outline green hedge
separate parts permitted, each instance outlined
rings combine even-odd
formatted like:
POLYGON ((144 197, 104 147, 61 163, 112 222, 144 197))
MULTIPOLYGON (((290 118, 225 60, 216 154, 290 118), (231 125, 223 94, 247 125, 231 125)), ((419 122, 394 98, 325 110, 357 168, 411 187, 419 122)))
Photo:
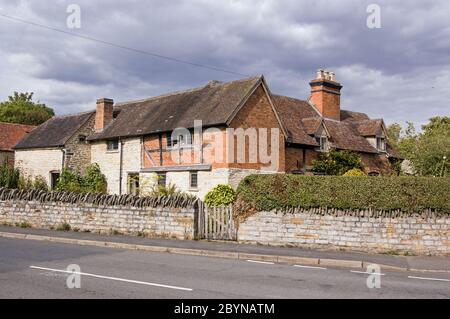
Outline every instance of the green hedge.
POLYGON ((444 213, 450 213, 450 178, 422 177, 354 177, 330 176, 306 176, 287 174, 272 174, 270 175, 250 175, 241 182, 237 190, 237 204, 241 207, 251 207, 256 210, 263 211, 293 207, 324 207, 342 209, 359 209, 364 210, 369 208, 388 211, 397 210, 414 213, 429 209, 444 213))

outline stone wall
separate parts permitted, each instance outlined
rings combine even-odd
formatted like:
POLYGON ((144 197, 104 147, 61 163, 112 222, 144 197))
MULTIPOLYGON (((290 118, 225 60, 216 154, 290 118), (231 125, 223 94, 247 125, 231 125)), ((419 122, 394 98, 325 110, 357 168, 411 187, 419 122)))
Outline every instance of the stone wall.
POLYGON ((145 207, 141 208, 128 206, 101 206, 93 204, 80 203, 74 204, 58 202, 17 201, 7 201, 0 201, 0 224, 17 225, 25 223, 32 227, 41 228, 56 229, 64 224, 69 224, 72 230, 86 231, 111 234, 116 232, 124 234, 144 234, 150 237, 158 237, 184 239, 194 239, 194 219, 195 209, 191 207, 184 208, 156 207, 145 207))
POLYGON ((107 177, 108 191, 109 194, 126 194, 128 191, 127 186, 128 174, 138 172, 141 170, 142 145, 141 138, 130 138, 128 139, 123 139, 121 144, 119 146, 119 150, 112 151, 108 151, 106 141, 100 141, 91 143, 91 162, 98 164, 102 172, 107 177), (122 176, 120 176, 120 147, 123 147, 122 152, 122 176), (120 183, 122 183, 122 187, 120 188, 120 183))
POLYGON ((63 164, 63 152, 61 148, 50 148, 46 149, 38 149, 16 150, 15 153, 15 167, 19 168, 26 176, 33 178, 39 175, 45 178, 46 181, 49 186, 51 185, 51 171, 61 171, 63 164))
POLYGON ((91 148, 88 141, 82 140, 79 139, 83 136, 86 137, 94 133, 94 129, 95 115, 93 114, 85 124, 68 140, 65 145, 66 152, 65 161, 65 166, 74 171, 77 171, 84 174, 86 169, 91 163, 91 148))
POLYGON ((440 255, 450 255, 450 216, 441 214, 437 215, 430 213, 408 217, 404 216, 392 217, 387 213, 377 217, 368 217, 374 216, 367 213, 340 211, 320 209, 304 210, 298 209, 293 213, 259 212, 251 216, 239 225, 238 240, 242 242, 258 243, 269 245, 279 245, 350 250, 370 252, 389 252, 440 255))

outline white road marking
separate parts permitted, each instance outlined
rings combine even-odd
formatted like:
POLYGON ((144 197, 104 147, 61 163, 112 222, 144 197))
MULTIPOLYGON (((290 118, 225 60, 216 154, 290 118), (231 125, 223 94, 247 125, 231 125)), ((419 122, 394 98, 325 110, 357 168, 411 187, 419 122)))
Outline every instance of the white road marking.
POLYGON ((247 260, 245 261, 253 263, 266 264, 272 265, 275 263, 271 262, 260 261, 252 260, 247 260))
POLYGON ((372 275, 376 275, 383 276, 386 274, 382 273, 375 273, 364 271, 366 272, 360 271, 350 270, 350 272, 355 273, 361 274, 372 275))
POLYGON ((315 266, 311 266, 297 265, 293 265, 293 267, 302 268, 312 269, 327 270, 327 268, 315 266))
POLYGON ((408 278, 413 279, 425 280, 436 281, 450 282, 450 279, 435 278, 425 277, 408 276, 408 278))
POLYGON ((76 274, 97 278, 124 282, 144 285, 153 286, 172 289, 188 291, 192 291, 194 289, 189 288, 174 286, 154 283, 134 280, 125 279, 121 278, 106 276, 80 272, 73 272, 65 270, 46 268, 44 267, 30 266, 30 268, 35 269, 50 271, 63 273, 76 274))

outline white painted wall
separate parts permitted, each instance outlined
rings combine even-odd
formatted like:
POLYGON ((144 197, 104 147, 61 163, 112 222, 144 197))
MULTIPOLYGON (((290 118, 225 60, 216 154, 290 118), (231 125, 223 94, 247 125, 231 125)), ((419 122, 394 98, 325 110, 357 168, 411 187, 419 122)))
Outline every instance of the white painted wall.
MULTIPOLYGON (((119 194, 120 188, 119 189, 120 177, 120 143, 119 146, 119 150, 115 151, 107 151, 107 144, 105 140, 100 142, 95 142, 91 143, 91 162, 99 165, 102 172, 107 177, 108 189, 108 193, 113 194, 119 194)), ((122 167, 122 194, 127 193, 127 177, 129 172, 139 172, 141 168, 141 138, 131 138, 123 140, 122 167)))
POLYGON ((42 149, 20 150, 15 150, 15 167, 19 168, 24 175, 33 178, 40 175, 46 179, 48 185, 50 186, 51 178, 50 171, 55 170, 61 170, 62 168, 63 154, 61 148, 54 148, 52 149, 42 149))

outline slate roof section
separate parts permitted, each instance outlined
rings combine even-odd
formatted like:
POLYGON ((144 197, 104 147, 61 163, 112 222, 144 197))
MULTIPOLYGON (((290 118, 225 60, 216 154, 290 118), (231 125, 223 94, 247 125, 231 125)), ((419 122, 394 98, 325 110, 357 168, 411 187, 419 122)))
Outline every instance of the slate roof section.
POLYGON ((203 127, 226 124, 230 117, 240 104, 263 79, 261 76, 224 83, 212 81, 205 86, 191 90, 174 93, 138 101, 116 104, 115 109, 117 116, 102 132, 91 135, 88 140, 110 139, 120 137, 129 137, 170 131, 178 127, 190 128, 194 127, 194 120, 202 120, 203 127))
POLYGON ((0 151, 13 151, 13 147, 23 138, 33 130, 37 126, 19 124, 9 123, 0 122, 0 151))
POLYGON ((71 137, 95 114, 94 110, 90 112, 86 112, 74 114, 73 115, 57 116, 53 117, 33 130, 33 131, 21 140, 13 149, 27 149, 40 148, 63 147, 70 137, 71 137))

